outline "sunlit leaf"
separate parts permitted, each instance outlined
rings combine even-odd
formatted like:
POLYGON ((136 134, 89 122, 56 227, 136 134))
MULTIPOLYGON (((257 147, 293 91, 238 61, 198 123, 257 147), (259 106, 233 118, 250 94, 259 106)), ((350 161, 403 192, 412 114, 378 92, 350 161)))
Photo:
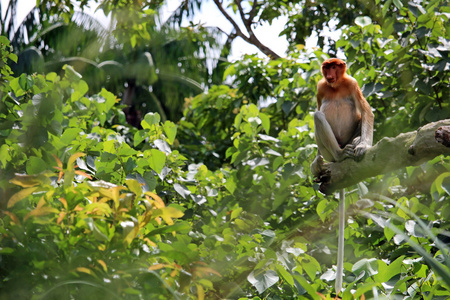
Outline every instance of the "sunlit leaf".
POLYGON ((26 220, 31 217, 38 217, 47 215, 53 213, 57 214, 58 212, 59 214, 59 210, 56 209, 48 206, 43 206, 41 207, 37 207, 33 210, 28 213, 24 218, 24 220, 26 220))
POLYGON ((72 155, 71 155, 68 161, 67 168, 68 170, 72 170, 74 167, 75 163, 77 159, 77 158, 82 157, 86 155, 87 154, 79 152, 72 155))
POLYGON ((372 22, 371 18, 367 16, 360 16, 355 19, 356 26, 357 25, 363 28, 364 27, 371 24, 372 22))
POLYGON ((128 187, 135 195, 140 196, 142 193, 141 185, 140 184, 137 180, 133 179, 127 179, 125 182, 128 187))
POLYGON ((286 270, 284 267, 278 264, 276 266, 278 272, 289 285, 294 286, 294 280, 292 275, 288 272, 286 270))
POLYGON ((94 275, 93 271, 91 269, 83 267, 80 267, 76 268, 77 273, 78 272, 85 273, 90 275, 94 275))
MULTIPOLYGON (((149 196, 153 199, 155 200, 155 204, 156 208, 160 208, 165 207, 165 204, 163 200, 156 194, 152 192, 148 191, 149 192, 145 192, 145 195, 149 196)), ((151 203, 153 204, 152 201, 151 203)))
POLYGON ((153 215, 156 217, 160 217, 169 225, 173 225, 174 223, 172 219, 175 218, 181 218, 184 214, 183 212, 173 207, 169 206, 170 207, 164 207, 153 211, 153 215))
POLYGON ((364 258, 357 262, 353 265, 352 270, 355 274, 359 274, 364 271, 367 275, 368 276, 372 276, 378 273, 378 264, 376 259, 374 258, 366 259, 364 258))
POLYGON ((38 189, 38 187, 31 187, 22 190, 14 194, 9 200, 7 206, 9 208, 13 206, 18 202, 24 199, 30 195, 38 189))
POLYGON ((247 276, 247 280, 256 288, 259 294, 261 294, 267 289, 273 285, 278 282, 279 278, 276 272, 272 270, 268 269, 270 270, 259 270, 253 271, 247 276))
POLYGON ((174 187, 175 191, 184 198, 184 199, 191 194, 191 192, 186 186, 176 183, 175 183, 173 187, 174 187))
POLYGON ((12 183, 18 185, 22 187, 32 187, 38 185, 50 185, 51 181, 47 176, 43 174, 33 175, 27 175, 17 174, 14 178, 9 181, 12 183))
POLYGON ((150 167, 157 173, 160 174, 163 169, 163 168, 165 165, 166 159, 166 155, 162 152, 156 149, 151 149, 149 159, 148 157, 150 167))
POLYGON ((174 123, 170 121, 166 121, 163 126, 164 131, 168 139, 169 144, 173 144, 174 141, 177 133, 177 127, 174 123))
POLYGON ((157 124, 159 123, 161 119, 159 114, 157 113, 147 113, 145 116, 143 121, 141 121, 141 127, 142 125, 143 129, 147 129, 151 128, 152 125, 157 124))
POLYGON ((105 261, 101 259, 97 259, 97 262, 102 266, 103 270, 103 271, 107 272, 108 271, 108 267, 106 265, 105 261))
POLYGON ((17 225, 20 225, 21 223, 18 218, 14 213, 7 211, 3 211, 4 214, 10 217, 12 222, 13 222, 17 225))

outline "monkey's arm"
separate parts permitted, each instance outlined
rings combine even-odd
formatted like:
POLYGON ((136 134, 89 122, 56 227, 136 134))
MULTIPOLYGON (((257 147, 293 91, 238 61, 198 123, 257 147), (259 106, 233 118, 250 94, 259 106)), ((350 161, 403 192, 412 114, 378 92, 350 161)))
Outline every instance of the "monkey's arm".
POLYGON ((364 97, 361 90, 355 79, 354 86, 354 97, 357 105, 361 113, 361 140, 359 144, 355 148, 355 156, 360 157, 364 154, 367 149, 373 145, 373 133, 374 115, 371 110, 370 106, 364 97))

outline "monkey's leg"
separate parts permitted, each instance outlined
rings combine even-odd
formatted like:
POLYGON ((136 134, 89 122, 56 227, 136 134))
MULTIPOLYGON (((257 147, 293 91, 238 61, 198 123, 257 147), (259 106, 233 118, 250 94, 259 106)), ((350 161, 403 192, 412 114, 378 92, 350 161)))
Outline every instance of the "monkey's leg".
POLYGON ((345 219, 345 192, 342 188, 339 193, 339 221, 338 244, 337 265, 335 286, 336 296, 337 297, 341 291, 342 287, 343 275, 344 251, 344 241, 345 219))
POLYGON ((318 111, 314 114, 315 134, 316 142, 321 153, 326 160, 332 162, 338 162, 343 160, 349 157, 354 157, 354 144, 347 144, 342 150, 340 147, 329 124, 326 119, 324 113, 318 111))

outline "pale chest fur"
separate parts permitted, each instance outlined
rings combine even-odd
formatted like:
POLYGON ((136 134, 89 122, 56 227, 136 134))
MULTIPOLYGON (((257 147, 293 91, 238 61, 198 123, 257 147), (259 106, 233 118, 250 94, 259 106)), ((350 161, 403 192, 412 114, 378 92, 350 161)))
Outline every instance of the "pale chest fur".
POLYGON ((320 109, 320 111, 324 113, 328 123, 329 123, 336 138, 341 147, 351 142, 351 139, 355 137, 355 133, 360 125, 361 113, 355 104, 355 102, 350 96, 345 98, 339 99, 322 99, 322 103, 320 109))

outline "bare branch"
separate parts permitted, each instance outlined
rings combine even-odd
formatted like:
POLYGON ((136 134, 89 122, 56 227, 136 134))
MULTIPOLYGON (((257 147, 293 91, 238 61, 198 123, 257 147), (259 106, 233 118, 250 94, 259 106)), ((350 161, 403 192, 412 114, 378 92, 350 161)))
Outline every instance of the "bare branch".
MULTIPOLYGON (((219 0, 214 0, 214 2, 221 12, 225 17, 233 26, 236 32, 236 35, 240 37, 249 43, 255 46, 266 55, 273 59, 277 59, 281 57, 273 51, 268 47, 261 43, 254 33, 251 27, 252 22, 253 24, 253 19, 255 12, 253 12, 253 16, 245 19, 245 14, 241 5, 241 0, 235 0, 235 2, 238 6, 238 8, 240 15, 245 27, 248 32, 249 36, 245 35, 242 31, 239 26, 234 20, 226 11, 222 4, 219 0)), ((254 4, 251 13, 255 9, 256 11, 256 4, 254 4)), ((254 1, 257 2, 257 0, 254 1)))
POLYGON ((450 126, 450 119, 448 119, 424 125, 416 131, 401 134, 394 138, 384 138, 367 151, 363 159, 359 162, 349 159, 343 161, 338 163, 327 163, 328 173, 320 178, 320 190, 325 193, 329 194, 335 191, 355 184, 366 178, 372 177, 390 172, 408 166, 417 166, 440 155, 450 155, 450 147, 445 146, 449 136, 448 132, 444 126, 450 126))
POLYGON ((251 10, 249 14, 249 19, 251 19, 253 23, 253 20, 256 14, 258 5, 258 1, 255 0, 253 3, 252 9, 251 10))
POLYGON ((250 36, 252 32, 251 28, 251 24, 253 20, 247 19, 245 16, 245 14, 242 7, 241 2, 240 0, 235 0, 236 5, 237 4, 240 15, 245 27, 250 34, 250 36))
POLYGON ((219 0, 214 0, 214 2, 221 12, 225 17, 233 26, 235 30, 237 35, 242 38, 246 41, 250 43, 250 41, 248 37, 244 35, 237 23, 234 20, 226 11, 224 7, 222 5, 219 0))

